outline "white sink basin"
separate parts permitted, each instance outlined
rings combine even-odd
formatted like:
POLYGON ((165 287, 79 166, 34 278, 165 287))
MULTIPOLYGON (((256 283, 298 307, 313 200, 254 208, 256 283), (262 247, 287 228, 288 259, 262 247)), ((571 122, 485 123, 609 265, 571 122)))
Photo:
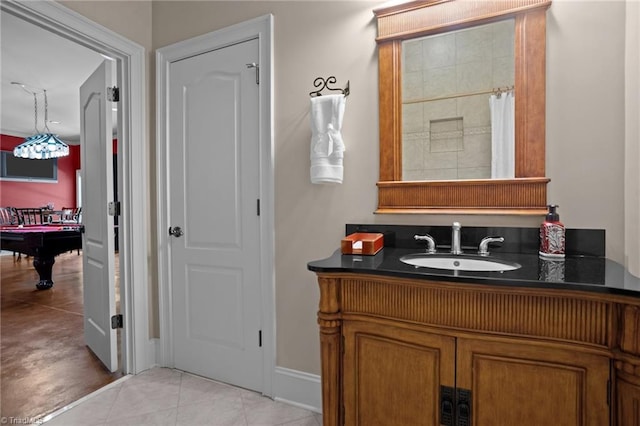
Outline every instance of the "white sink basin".
POLYGON ((405 263, 419 267, 452 270, 477 271, 507 271, 519 269, 521 265, 517 263, 502 260, 494 258, 476 257, 460 255, 438 254, 424 254, 420 253, 403 256, 400 260, 405 263))

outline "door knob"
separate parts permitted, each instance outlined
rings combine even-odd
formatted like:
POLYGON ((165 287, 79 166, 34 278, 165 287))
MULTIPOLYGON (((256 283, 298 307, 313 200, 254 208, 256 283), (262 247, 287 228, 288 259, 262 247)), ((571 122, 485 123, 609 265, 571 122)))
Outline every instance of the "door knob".
POLYGON ((179 227, 169 227, 169 235, 176 236, 174 237, 179 237, 183 235, 183 232, 181 228, 179 227))

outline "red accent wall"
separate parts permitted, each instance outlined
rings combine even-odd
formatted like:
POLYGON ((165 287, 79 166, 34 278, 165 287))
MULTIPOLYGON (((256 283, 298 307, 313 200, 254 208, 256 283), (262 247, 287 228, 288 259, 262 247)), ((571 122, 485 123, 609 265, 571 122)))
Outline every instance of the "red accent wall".
MULTIPOLYGON (((25 207, 38 207, 45 206, 49 203, 53 203, 56 209, 64 207, 76 207, 76 170, 80 169, 80 145, 69 145, 70 156, 58 158, 58 183, 27 182, 0 180, 0 206, 25 207)), ((24 138, 5 135, 0 135, 0 149, 10 151, 24 140, 24 138)))

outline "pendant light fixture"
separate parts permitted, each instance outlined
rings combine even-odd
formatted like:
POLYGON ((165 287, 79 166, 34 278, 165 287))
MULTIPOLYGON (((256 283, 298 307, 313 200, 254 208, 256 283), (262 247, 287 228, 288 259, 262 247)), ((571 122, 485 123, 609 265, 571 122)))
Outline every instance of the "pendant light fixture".
POLYGON ((37 92, 26 89, 25 85, 18 83, 12 83, 20 85, 27 92, 33 94, 34 100, 35 129, 36 134, 27 138, 19 145, 15 147, 13 152, 15 157, 30 159, 46 159, 62 157, 69 155, 69 148, 67 144, 62 141, 59 137, 51 132, 48 127, 48 103, 46 90, 42 89, 44 96, 45 109, 44 118, 44 132, 40 133, 37 122, 38 118, 37 92))

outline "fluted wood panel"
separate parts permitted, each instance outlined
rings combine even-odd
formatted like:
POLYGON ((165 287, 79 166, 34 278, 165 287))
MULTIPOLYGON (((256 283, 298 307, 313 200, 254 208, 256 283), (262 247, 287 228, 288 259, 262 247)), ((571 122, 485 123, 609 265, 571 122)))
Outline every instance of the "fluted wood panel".
POLYGON ((610 322, 612 306, 609 302, 593 300, 491 291, 480 291, 455 288, 444 288, 393 282, 386 280, 358 279, 344 279, 342 283, 342 312, 372 315, 460 330, 469 330, 518 336, 534 336, 564 341, 585 343, 606 348, 610 340, 610 322))
MULTIPOLYGON (((623 351, 631 354, 640 355, 640 307, 627 305, 623 309, 623 313, 622 317, 620 346, 623 351)), ((639 376, 640 374, 640 368, 639 370, 639 376)))
POLYGON ((400 11, 397 7, 375 9, 378 22, 378 40, 383 40, 402 37, 408 33, 414 36, 418 34, 426 34, 454 25, 463 25, 471 21, 475 22, 492 19, 498 16, 513 14, 535 8, 547 8, 551 2, 547 0, 509 0, 493 1, 480 0, 476 1, 467 1, 445 2, 438 1, 426 2, 413 2, 415 7, 404 5, 400 11))
POLYGON ((545 178, 522 178, 524 179, 502 180, 444 181, 415 182, 409 181, 378 182, 378 199, 379 209, 410 208, 450 208, 454 207, 474 209, 522 209, 545 210, 546 204, 546 190, 549 179, 545 178))

